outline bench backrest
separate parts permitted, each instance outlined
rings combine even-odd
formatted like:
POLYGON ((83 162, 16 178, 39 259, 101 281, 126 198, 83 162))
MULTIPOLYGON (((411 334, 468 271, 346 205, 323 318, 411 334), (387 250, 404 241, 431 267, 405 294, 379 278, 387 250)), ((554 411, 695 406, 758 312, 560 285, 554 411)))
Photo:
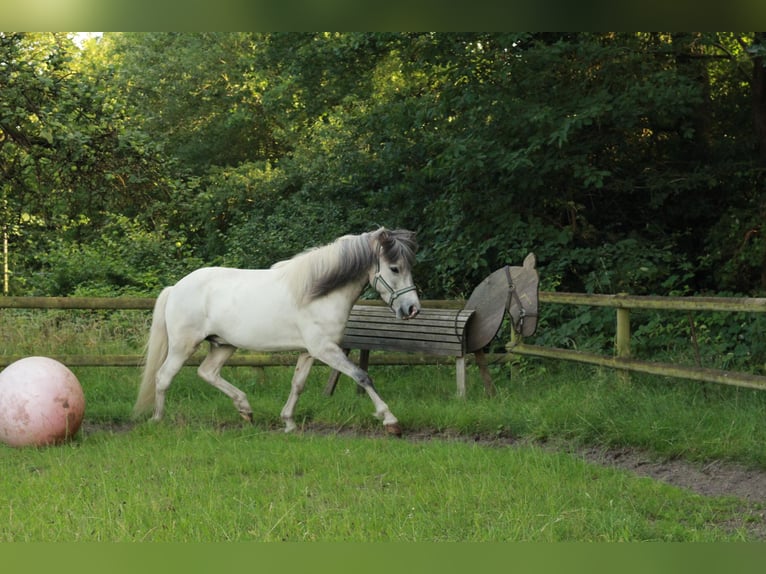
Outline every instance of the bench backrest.
POLYGON ((341 344, 342 348, 351 349, 421 352, 433 355, 462 356, 466 353, 465 327, 475 311, 471 310, 423 308, 415 318, 407 320, 397 319, 390 309, 380 306, 355 305, 350 314, 341 344))

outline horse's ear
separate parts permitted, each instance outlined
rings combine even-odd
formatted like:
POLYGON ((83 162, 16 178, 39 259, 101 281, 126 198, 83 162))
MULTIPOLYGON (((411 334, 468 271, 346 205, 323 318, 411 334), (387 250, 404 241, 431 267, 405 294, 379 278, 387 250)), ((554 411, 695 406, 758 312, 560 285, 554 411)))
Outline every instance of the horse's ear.
POLYGON ((385 247, 390 244, 391 240, 391 233, 384 227, 380 227, 375 233, 376 238, 381 245, 385 247))
POLYGON ((523 262, 523 267, 526 268, 530 269, 534 269, 536 264, 536 257, 534 253, 530 252, 526 257, 523 262))

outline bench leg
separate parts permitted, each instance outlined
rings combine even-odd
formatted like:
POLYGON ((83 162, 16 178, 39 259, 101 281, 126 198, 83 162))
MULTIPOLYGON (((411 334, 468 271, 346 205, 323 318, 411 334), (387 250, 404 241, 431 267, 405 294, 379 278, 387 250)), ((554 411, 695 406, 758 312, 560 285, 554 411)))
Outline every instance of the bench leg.
POLYGON ((460 398, 465 398, 466 394, 466 367, 465 356, 461 356, 456 358, 456 368, 457 390, 457 396, 460 398))
POLYGON ((479 368, 480 374, 484 382, 485 391, 486 395, 492 397, 496 395, 496 389, 494 385, 489 371, 485 353, 481 350, 479 350, 474 353, 477 364, 479 368))
POLYGON ((325 395, 330 396, 334 393, 338 380, 340 376, 340 372, 336 370, 332 370, 328 378, 328 381, 325 388, 324 393, 325 395))
MULTIPOLYGON (((370 351, 365 349, 360 350, 359 367, 368 373, 369 363, 370 351)), ((365 394, 365 389, 357 384, 357 394, 365 394)))
MULTIPOLYGON (((339 371, 333 369, 329 375, 327 384, 325 388, 324 395, 330 396, 334 393, 337 383, 341 374, 339 371)), ((350 349, 343 349, 343 350, 347 357, 350 353, 350 349)))

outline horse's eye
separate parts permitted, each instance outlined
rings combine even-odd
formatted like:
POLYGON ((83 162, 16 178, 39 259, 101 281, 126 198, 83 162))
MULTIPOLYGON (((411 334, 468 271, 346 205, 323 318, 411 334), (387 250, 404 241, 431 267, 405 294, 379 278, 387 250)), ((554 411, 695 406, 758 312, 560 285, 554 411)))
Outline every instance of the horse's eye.
POLYGON ((393 272, 391 273, 398 274, 399 272, 399 268, 396 266, 391 266, 390 269, 393 272))

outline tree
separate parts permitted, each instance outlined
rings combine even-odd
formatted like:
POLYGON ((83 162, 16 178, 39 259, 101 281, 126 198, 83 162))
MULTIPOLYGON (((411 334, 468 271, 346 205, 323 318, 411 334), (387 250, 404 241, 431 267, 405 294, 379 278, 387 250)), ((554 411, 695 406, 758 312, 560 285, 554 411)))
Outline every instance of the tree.
MULTIPOLYGON (((765 207, 762 152, 766 145, 762 33, 189 33, 107 34, 82 53, 73 51, 66 35, 3 35, 0 99, 6 223, 46 241, 63 230, 54 258, 38 264, 65 270, 67 290, 84 280, 68 262, 99 246, 113 245, 114 234, 132 237, 163 270, 137 282, 151 286, 197 262, 259 267, 346 232, 359 232, 381 225, 418 229, 421 246, 417 276, 426 297, 465 297, 484 276, 503 264, 520 261, 529 250, 537 252, 545 288, 634 293, 684 293, 726 289, 754 293, 766 286, 766 249, 761 228, 765 207)), ((135 271, 130 253, 118 253, 104 282, 122 286, 135 271)))
POLYGON ((764 56, 766 52, 766 32, 756 32, 753 41, 746 49, 752 58, 752 106, 756 140, 761 161, 766 165, 766 60, 764 56))
POLYGON ((204 174, 210 166, 235 166, 244 161, 273 159, 283 152, 273 135, 275 117, 265 114, 261 99, 265 80, 254 64, 261 35, 242 33, 137 33, 113 34, 106 33, 103 48, 114 73, 110 92, 124 100, 131 110, 131 124, 161 141, 165 152, 180 162, 181 168, 196 175, 204 174))
POLYGON ((16 243, 18 264, 34 270, 50 241, 86 241, 99 236, 100 228, 118 214, 129 217, 151 217, 152 207, 166 197, 164 161, 145 134, 126 129, 123 104, 104 89, 110 78, 108 66, 89 66, 80 59, 80 53, 68 34, 63 33, 13 34, 1 33, 0 38, 0 169, 2 175, 2 225, 5 235, 16 243), (21 244, 29 247, 21 253, 21 244))

